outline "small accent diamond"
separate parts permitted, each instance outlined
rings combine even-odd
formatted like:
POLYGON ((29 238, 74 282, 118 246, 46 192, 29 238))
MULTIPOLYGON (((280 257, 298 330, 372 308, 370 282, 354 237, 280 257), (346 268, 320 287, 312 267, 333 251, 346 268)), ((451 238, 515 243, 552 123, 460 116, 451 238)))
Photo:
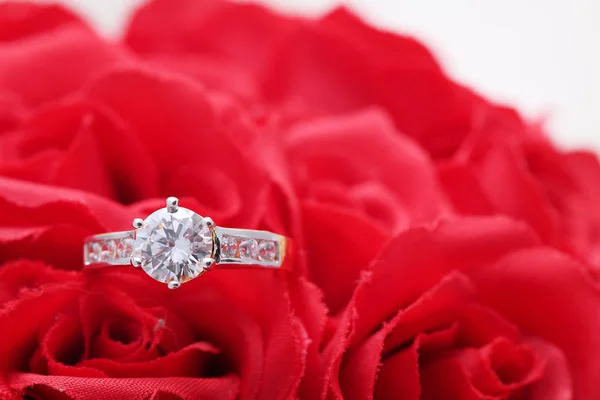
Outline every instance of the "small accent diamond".
POLYGON ((258 255, 258 259, 262 261, 275 261, 277 257, 277 247, 274 241, 263 240, 259 244, 258 255))
POLYGON ((102 247, 100 243, 96 242, 90 244, 88 244, 89 258, 90 262, 99 262, 101 261, 101 257, 102 247))
POLYGON ((237 254, 238 248, 238 241, 235 237, 231 236, 224 236, 221 242, 221 256, 225 258, 235 258, 237 254))
POLYGON ((114 261, 116 256, 117 250, 117 240, 107 240, 102 243, 101 259, 106 262, 110 261, 114 261))
POLYGON ((115 255, 117 259, 121 259, 130 257, 132 252, 133 246, 133 238, 129 237, 115 241, 115 255))
POLYGON ((241 241, 239 248, 240 258, 243 259, 256 259, 258 254, 258 244, 256 240, 252 239, 246 239, 241 241))

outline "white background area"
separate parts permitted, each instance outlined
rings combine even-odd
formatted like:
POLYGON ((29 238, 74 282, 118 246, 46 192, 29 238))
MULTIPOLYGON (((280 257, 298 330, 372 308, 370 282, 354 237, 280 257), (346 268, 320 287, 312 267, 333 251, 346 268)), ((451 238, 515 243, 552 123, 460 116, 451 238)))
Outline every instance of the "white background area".
MULTIPOLYGON (((600 152, 600 28, 600 0, 341 0, 257 0, 282 11, 318 15, 339 4, 347 5, 375 25, 400 32, 413 34, 431 47, 454 78, 474 88, 493 100, 514 105, 530 118, 545 120, 549 131, 563 146, 571 148, 592 146, 600 152)), ((76 9, 108 36, 117 36, 132 10, 144 0, 57 0, 76 9)))

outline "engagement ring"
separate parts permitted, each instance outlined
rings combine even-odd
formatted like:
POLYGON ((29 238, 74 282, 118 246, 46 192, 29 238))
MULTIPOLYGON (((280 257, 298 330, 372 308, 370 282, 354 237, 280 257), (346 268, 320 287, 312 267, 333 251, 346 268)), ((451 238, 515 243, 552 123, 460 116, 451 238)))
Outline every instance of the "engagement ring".
POLYGON ((137 218, 133 221, 134 230, 101 234, 88 237, 84 245, 84 262, 85 266, 106 265, 131 265, 142 268, 153 279, 167 284, 171 290, 201 275, 215 266, 224 267, 259 267, 284 270, 291 269, 290 251, 291 247, 291 240, 283 236, 266 231, 224 228, 215 225, 211 218, 203 217, 188 209, 180 206, 177 198, 169 197, 166 202, 167 206, 152 213, 144 220, 137 218))

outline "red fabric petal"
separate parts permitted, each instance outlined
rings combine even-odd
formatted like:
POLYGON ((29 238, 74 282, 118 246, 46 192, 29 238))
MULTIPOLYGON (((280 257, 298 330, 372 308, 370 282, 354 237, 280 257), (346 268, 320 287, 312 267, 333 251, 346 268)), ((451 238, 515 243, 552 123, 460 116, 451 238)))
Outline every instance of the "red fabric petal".
POLYGON ((263 339, 265 344, 264 363, 264 373, 258 396, 260 398, 269 399, 280 396, 285 397, 293 396, 298 388, 306 366, 306 350, 308 346, 308 337, 300 319, 291 312, 291 300, 284 281, 281 276, 264 271, 266 274, 256 274, 256 271, 222 271, 219 275, 215 274, 218 279, 226 297, 250 314, 259 322, 263 332, 263 339), (249 300, 257 297, 256 293, 262 293, 256 302, 249 300), (265 308, 265 303, 272 306, 265 308))
POLYGON ((46 285, 55 284, 59 284, 68 285, 69 283, 78 282, 78 275, 72 272, 55 270, 42 263, 26 260, 20 260, 9 263, 3 264, 0 269, 0 305, 3 305, 13 300, 15 300, 26 291, 37 289, 46 285))
POLYGON ((519 393, 523 388, 539 379, 543 373, 544 364, 527 344, 516 344, 500 336, 496 340, 479 349, 468 348, 457 351, 452 357, 456 358, 465 374, 469 377, 472 384, 480 393, 490 396, 508 396, 514 393, 519 393))
POLYGON ((199 337, 220 349, 224 357, 224 371, 235 371, 240 377, 240 398, 259 398, 270 399, 279 396, 290 396, 296 392, 306 364, 305 360, 308 342, 304 329, 298 318, 292 312, 288 292, 283 278, 269 271, 215 271, 202 278, 202 291, 192 285, 185 285, 176 292, 169 291, 160 283, 139 277, 138 271, 124 270, 105 270, 105 272, 89 275, 91 285, 109 285, 123 291, 138 301, 158 302, 173 310, 199 337))
POLYGON ((557 182, 556 174, 541 176, 537 174, 547 188, 550 199, 561 214, 565 237, 578 255, 582 256, 587 262, 596 267, 600 267, 600 212, 596 206, 600 198, 598 182, 600 182, 600 164, 595 154, 584 152, 574 152, 560 155, 558 159, 560 172, 567 175, 566 182, 557 182))
POLYGON ((228 376, 220 378, 189 378, 181 377, 159 378, 87 378, 64 376, 48 376, 23 373, 18 373, 10 377, 9 384, 22 393, 36 393, 38 385, 47 386, 63 394, 76 399, 105 400, 109 398, 118 398, 136 400, 145 400, 152 396, 158 391, 176 395, 186 399, 204 399, 208 400, 219 399, 235 399, 238 392, 238 379, 234 376, 228 376))
POLYGON ((390 398, 394 396, 401 395, 403 399, 410 400, 420 400, 421 387, 419 369, 419 350, 421 338, 417 337, 412 345, 408 349, 402 350, 386 358, 380 367, 378 372, 373 394, 373 398, 378 399, 390 398))
POLYGON ((451 156, 472 128, 474 110, 484 106, 484 102, 469 91, 455 84, 445 76, 427 51, 412 39, 374 30, 366 27, 356 18, 342 11, 315 23, 307 24, 283 40, 266 76, 264 91, 268 99, 279 102, 293 102, 309 114, 337 113, 350 111, 374 104, 381 106, 391 115, 397 127, 404 133, 414 137, 436 158, 451 156))
MULTIPOLYGON (((383 327, 374 334, 359 342, 345 354, 340 371, 340 385, 347 398, 361 399, 371 397, 375 389, 377 371, 381 363, 385 363, 384 354, 392 351, 410 341, 420 333, 426 331, 430 332, 445 327, 446 323, 445 319, 455 315, 457 308, 462 308, 472 295, 472 290, 464 277, 453 275, 446 278, 438 285, 426 293, 414 303, 398 312, 389 322, 383 322, 383 327), (415 335, 407 335, 405 342, 387 343, 386 339, 396 329, 410 331, 414 329, 415 335)), ((397 332, 395 336, 402 336, 397 332)), ((406 371, 398 371, 399 374, 406 371)), ((414 368, 419 368, 415 364, 414 368)))
POLYGON ((411 140, 398 134, 391 123, 384 114, 376 110, 367 110, 345 116, 325 118, 296 125, 288 134, 286 138, 288 152, 297 186, 310 197, 313 185, 323 182, 329 184, 334 181, 339 184, 354 197, 360 212, 368 215, 393 232, 407 228, 409 222, 416 223, 433 220, 446 210, 446 205, 440 191, 432 163, 427 155, 411 140), (373 185, 384 188, 391 198, 387 207, 381 201, 385 199, 380 190, 369 193, 373 185), (369 199, 378 201, 373 203, 369 199))
POLYGON ((90 77, 108 66, 118 62, 125 62, 128 57, 117 47, 107 43, 93 33, 86 27, 79 24, 64 24, 59 28, 47 31, 43 34, 28 36, 15 43, 0 43, 0 87, 16 94, 22 99, 25 104, 33 106, 61 97, 80 88, 90 77))
POLYGON ((0 177, 0 200, 5 204, 0 210, 0 215, 4 225, 18 224, 24 226, 72 224, 102 232, 122 230, 124 221, 129 225, 132 217, 126 208, 104 198, 80 191, 24 182, 12 179, 0 177))
POLYGON ((194 78, 200 82, 210 91, 225 92, 226 96, 234 98, 241 103, 250 111, 254 110, 260 103, 262 99, 259 84, 249 71, 245 69, 248 66, 238 66, 232 61, 223 59, 217 55, 175 54, 165 53, 167 54, 147 55, 145 59, 149 62, 154 63, 161 67, 172 71, 176 71, 194 78))
POLYGON ((110 201, 85 192, 41 185, 0 177, 0 219, 3 225, 0 229, 0 262, 24 257, 24 255, 47 262, 60 268, 75 269, 81 268, 82 260, 81 246, 85 236, 96 233, 122 230, 128 227, 134 215, 130 210, 110 201))
POLYGON ((357 288, 353 301, 357 312, 357 318, 354 340, 358 340, 384 320, 400 306, 408 304, 416 299, 423 292, 434 285, 444 276, 452 270, 459 270, 469 274, 500 258, 509 252, 535 245, 539 242, 536 236, 525 226, 503 218, 498 217, 479 219, 463 219, 444 221, 430 229, 414 229, 399 235, 391 241, 377 258, 378 262, 374 263, 372 276, 357 288))
POLYGON ((11 93, 3 91, 0 91, 0 136, 16 128, 24 116, 24 110, 20 101, 17 96, 11 93))
POLYGON ((467 374, 462 369, 458 361, 452 358, 444 358, 432 363, 423 368, 421 374, 421 389, 422 387, 421 399, 428 400, 448 399, 449 400, 499 400, 499 397, 492 397, 486 396, 475 388, 467 374))
POLYGON ((488 218, 484 219, 464 219, 444 221, 429 229, 422 228, 409 230, 393 239, 380 254, 370 273, 366 274, 357 288, 339 325, 323 351, 325 366, 324 390, 328 390, 339 368, 343 353, 349 345, 358 343, 400 308, 406 307, 417 299, 420 295, 440 281, 443 276, 456 269, 470 273, 500 258, 506 253, 538 244, 539 240, 527 227, 503 218, 488 218))
POLYGON ((370 62, 378 67, 383 67, 391 65, 409 67, 413 68, 417 66, 434 71, 440 69, 439 65, 429 50, 422 44, 413 38, 377 29, 367 24, 349 10, 343 7, 334 10, 322 18, 319 23, 326 29, 344 36, 356 47, 364 53, 370 62))
MULTIPOLYGON (((148 150, 159 169, 164 189, 177 190, 177 193, 163 193, 163 195, 200 196, 192 181, 182 186, 182 178, 177 174, 187 174, 191 178, 197 177, 205 164, 219 169, 221 178, 220 185, 227 185, 234 181, 243 197, 245 210, 226 220, 216 221, 223 226, 255 227, 266 211, 273 212, 278 209, 275 204, 265 204, 264 193, 268 182, 265 174, 251 156, 249 148, 245 148, 236 138, 241 132, 250 129, 247 125, 232 123, 228 125, 219 120, 209 96, 203 88, 177 75, 168 75, 136 69, 124 69, 106 74, 89 88, 89 97, 118 115, 131 129, 148 150), (172 143, 166 152, 165 143, 172 143)), ((217 178, 201 176, 200 187, 214 188, 217 178)), ((214 206, 214 200, 208 195, 209 206, 214 206)), ((204 194, 196 200, 202 203, 204 194)), ((211 170, 205 170, 203 174, 209 174, 211 170)))
POLYGON ((139 377, 141 378, 150 376, 159 377, 191 377, 206 376, 210 365, 211 357, 219 352, 216 348, 207 343, 197 342, 180 350, 148 362, 131 362, 123 363, 109 359, 101 358, 92 359, 84 361, 78 364, 76 368, 94 368, 102 371, 109 376, 120 377, 139 377))
POLYGON ((2 159, 0 166, 0 173, 11 176, 46 183, 82 189, 109 197, 115 197, 124 202, 131 202, 137 199, 154 195, 158 192, 158 175, 151 159, 141 142, 113 115, 82 100, 68 100, 45 108, 34 114, 15 131, 0 139, 2 159))
POLYGON ((571 376, 564 353, 558 348, 552 344, 536 339, 528 342, 536 351, 545 362, 545 366, 543 375, 541 379, 531 385, 527 390, 528 398, 535 400, 555 399, 570 400, 574 398, 571 376))
POLYGON ((82 21, 70 11, 57 4, 49 4, 47 5, 7 1, 0 4, 0 42, 9 42, 37 35, 43 34, 48 32, 70 24, 79 25, 83 25, 82 21))
POLYGON ((470 166, 452 162, 438 164, 439 178, 444 188, 447 195, 457 212, 464 215, 492 215, 496 213, 494 205, 491 203, 482 187, 477 179, 477 175, 471 170, 470 166))
POLYGON ((192 0, 179 1, 175 7, 171 1, 163 0, 154 0, 143 7, 133 16, 124 41, 133 49, 143 54, 161 53, 176 54, 209 54, 231 60, 252 71, 259 71, 274 50, 274 46, 293 25, 292 20, 275 14, 260 5, 250 4, 239 4, 216 0, 199 2, 192 0))
MULTIPOLYGON (((540 338, 551 343, 563 351, 572 374, 574 394, 574 398, 593 398, 600 390, 600 383, 596 378, 596 373, 600 368, 600 359, 589 355, 599 353, 597 335, 599 330, 598 305, 600 301, 600 294, 585 272, 585 267, 564 255, 549 249, 525 250, 509 256, 496 264, 480 271, 476 277, 478 286, 485 301, 507 318, 517 324, 525 334, 540 338), (577 333, 577 340, 573 340, 573 332, 577 333)), ((570 388, 565 386, 564 391, 569 392, 570 388)), ((564 384, 569 382, 560 380, 564 384)))
POLYGON ((513 150, 507 147, 491 148, 486 158, 477 170, 479 181, 488 197, 497 210, 505 214, 526 222, 535 229, 544 240, 550 243, 556 243, 558 216, 545 197, 539 184, 528 171, 523 159, 517 156, 513 150))
POLYGON ((18 329, 4 329, 0 331, 0 372, 20 370, 26 370, 28 357, 31 351, 36 344, 38 332, 75 299, 79 291, 76 281, 61 285, 52 285, 42 290, 34 290, 21 294, 19 300, 5 304, 0 313, 0 322, 2 326, 18 327, 18 329))
POLYGON ((302 207, 302 212, 306 234, 306 250, 309 260, 309 275, 311 279, 324 292, 324 299, 331 313, 335 314, 347 304, 351 297, 360 276, 361 271, 368 269, 370 263, 388 239, 387 235, 367 220, 355 214, 339 210, 336 207, 307 203, 302 207))
POLYGON ((322 378, 322 361, 319 352, 322 344, 324 331, 327 320, 328 311, 323 300, 323 295, 320 288, 307 281, 301 277, 289 279, 290 295, 295 312, 301 320, 308 336, 309 344, 308 342, 306 361, 306 369, 298 390, 298 398, 318 398, 321 389, 319 385, 322 378))

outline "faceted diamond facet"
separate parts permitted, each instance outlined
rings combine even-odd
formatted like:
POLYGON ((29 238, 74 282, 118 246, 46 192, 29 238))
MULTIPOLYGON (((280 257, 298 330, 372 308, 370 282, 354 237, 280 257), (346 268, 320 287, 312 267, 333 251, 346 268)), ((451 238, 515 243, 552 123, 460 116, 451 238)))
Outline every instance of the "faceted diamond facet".
POLYGON ((239 249, 240 258, 245 259, 256 259, 258 252, 258 244, 256 240, 252 239, 245 239, 240 242, 239 249))
POLYGON ((161 282, 167 283, 172 282, 183 283, 196 277, 204 271, 201 261, 206 257, 211 257, 213 250, 212 232, 204 222, 201 216, 186 208, 180 207, 175 212, 169 213, 166 208, 158 210, 145 219, 143 226, 136 231, 136 237, 133 252, 133 257, 139 257, 142 262, 142 269, 153 278, 161 282))
POLYGON ((277 257, 277 247, 275 242, 267 240, 264 240, 259 243, 258 257, 260 261, 275 261, 277 257))
POLYGON ((230 236, 224 236, 221 242, 221 256, 225 258, 235 258, 237 254, 238 248, 238 241, 236 237, 230 236))

